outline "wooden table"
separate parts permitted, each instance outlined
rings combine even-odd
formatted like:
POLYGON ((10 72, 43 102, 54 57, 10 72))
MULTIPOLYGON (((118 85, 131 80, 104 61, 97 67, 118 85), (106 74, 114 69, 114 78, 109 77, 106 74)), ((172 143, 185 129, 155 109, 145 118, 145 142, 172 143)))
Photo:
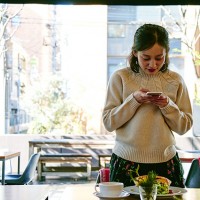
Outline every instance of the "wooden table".
POLYGON ((48 185, 3 185, 5 186, 0 186, 0 199, 3 200, 41 200, 48 200, 48 198, 50 190, 48 185))
POLYGON ((2 163, 2 177, 1 184, 4 185, 5 183, 5 161, 13 158, 18 157, 18 175, 20 172, 20 152, 0 152, 0 160, 2 163))
POLYGON ((177 150, 179 156, 181 161, 184 163, 191 163, 193 159, 198 158, 200 158, 200 150, 177 150))
MULTIPOLYGON (((88 183, 86 184, 77 184, 67 185, 64 191, 60 200, 83 200, 98 200, 99 198, 95 196, 94 195, 94 183, 88 183)), ((184 194, 179 196, 171 197, 164 197, 158 198, 157 196, 157 200, 159 199, 162 200, 200 200, 200 188, 198 189, 187 189, 187 193, 184 194)), ((139 195, 130 195, 129 197, 123 198, 118 198, 115 200, 140 200, 139 195)), ((113 200, 115 199, 113 198, 112 198, 113 200)), ((104 200, 106 199, 101 199, 104 200)))
POLYGON ((29 156, 33 154, 35 151, 36 149, 36 152, 40 152, 42 148, 87 148, 102 149, 100 148, 106 149, 113 148, 114 144, 114 140, 103 140, 85 139, 36 139, 34 140, 30 140, 29 143, 29 156))
MULTIPOLYGON (((104 149, 112 149, 114 146, 115 141, 113 140, 101 139, 97 140, 91 139, 35 139, 29 141, 29 156, 36 152, 40 152, 42 148, 85 148, 104 149)), ((200 150, 179 150, 177 149, 179 156, 183 162, 190 162, 195 158, 200 157, 200 150)))

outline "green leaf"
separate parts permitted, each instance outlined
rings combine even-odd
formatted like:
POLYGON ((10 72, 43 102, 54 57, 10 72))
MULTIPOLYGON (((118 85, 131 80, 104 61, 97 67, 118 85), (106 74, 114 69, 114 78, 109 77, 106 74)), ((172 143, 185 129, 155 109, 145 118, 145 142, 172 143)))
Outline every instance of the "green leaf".
POLYGON ((140 183, 141 186, 146 187, 152 187, 155 183, 156 185, 156 178, 157 174, 153 171, 150 171, 147 176, 147 180, 146 178, 144 181, 140 183))

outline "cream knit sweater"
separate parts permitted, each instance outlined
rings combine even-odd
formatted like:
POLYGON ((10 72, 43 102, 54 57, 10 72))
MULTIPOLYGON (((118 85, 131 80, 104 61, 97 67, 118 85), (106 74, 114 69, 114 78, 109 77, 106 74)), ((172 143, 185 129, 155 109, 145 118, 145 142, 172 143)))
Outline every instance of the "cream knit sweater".
POLYGON ((175 72, 168 70, 165 72, 159 72, 155 75, 148 75, 141 71, 139 73, 135 73, 128 67, 114 72, 109 81, 105 105, 103 112, 103 122, 106 129, 111 132, 116 131, 116 139, 113 151, 115 154, 127 160, 142 163, 156 163, 165 162, 172 158, 176 154, 174 132, 182 135, 188 131, 192 126, 192 112, 190 100, 186 86, 181 76, 175 72), (134 91, 138 90, 141 88, 146 88, 152 91, 161 91, 169 97, 169 102, 167 106, 160 108, 149 103, 143 104, 138 103, 133 96, 134 91))

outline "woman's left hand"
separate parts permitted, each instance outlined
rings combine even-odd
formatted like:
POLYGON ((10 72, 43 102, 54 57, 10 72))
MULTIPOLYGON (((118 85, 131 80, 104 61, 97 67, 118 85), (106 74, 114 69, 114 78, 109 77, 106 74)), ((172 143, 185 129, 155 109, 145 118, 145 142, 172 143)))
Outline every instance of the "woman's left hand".
POLYGON ((169 101, 168 96, 162 95, 158 96, 151 96, 149 97, 149 101, 153 104, 161 108, 167 106, 167 105, 169 101))

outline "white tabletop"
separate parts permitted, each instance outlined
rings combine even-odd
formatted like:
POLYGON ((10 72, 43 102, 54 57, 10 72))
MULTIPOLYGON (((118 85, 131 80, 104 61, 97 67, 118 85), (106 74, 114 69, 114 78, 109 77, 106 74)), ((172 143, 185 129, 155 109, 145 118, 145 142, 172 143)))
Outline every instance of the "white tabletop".
MULTIPOLYGON (((94 190, 95 183, 87 183, 85 184, 74 184, 66 185, 66 188, 65 188, 61 198, 58 199, 60 200, 101 200, 93 194, 95 192, 95 188, 94 190)), ((174 198, 171 196, 161 197, 157 197, 158 200, 173 200, 177 199, 182 200, 200 200, 200 190, 199 188, 197 189, 186 188, 187 192, 182 195, 174 197, 174 198)), ((125 198, 112 198, 112 200, 140 200, 140 199, 139 195, 131 195, 125 198)), ((104 200, 103 197, 102 200, 104 200)))
POLYGON ((0 200, 38 200, 48 200, 48 196, 50 191, 50 187, 47 185, 0 185, 0 200))

